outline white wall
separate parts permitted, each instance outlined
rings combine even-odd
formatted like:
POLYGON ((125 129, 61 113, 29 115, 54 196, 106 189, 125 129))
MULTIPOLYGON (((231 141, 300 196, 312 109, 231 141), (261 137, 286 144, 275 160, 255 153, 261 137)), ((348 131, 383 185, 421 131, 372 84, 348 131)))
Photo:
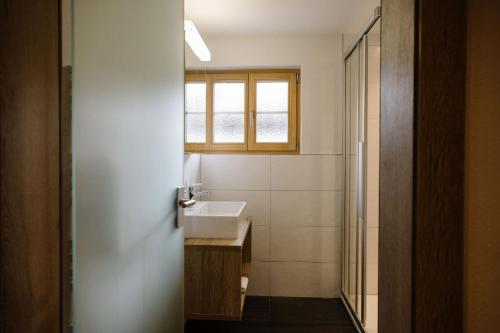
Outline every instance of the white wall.
POLYGON ((204 188, 211 191, 210 200, 243 200, 248 202, 248 212, 253 218, 253 265, 249 288, 249 294, 261 295, 312 297, 340 297, 340 231, 342 208, 342 132, 343 128, 342 111, 342 39, 340 35, 321 36, 233 36, 229 37, 203 36, 212 53, 212 63, 200 63, 187 46, 186 53, 186 66, 191 69, 256 68, 292 67, 301 69, 301 155, 201 155, 198 173, 198 160, 194 153, 187 158, 189 166, 185 168, 185 173, 200 179, 204 184, 204 188))
POLYGON ((124 0, 118 1, 74 0, 74 76, 73 80, 74 124, 76 244, 76 330, 83 333, 115 333, 159 332, 178 333, 183 331, 183 230, 175 228, 175 206, 176 188, 182 182, 183 126, 183 0, 124 0))
POLYGON ((184 154, 184 158, 183 183, 186 188, 191 184, 195 183, 199 183, 201 180, 200 168, 201 156, 200 154, 194 154, 187 153, 189 154, 184 154))
POLYGON ((186 65, 187 69, 224 68, 292 68, 301 68, 301 154, 342 154, 342 148, 342 66, 341 56, 342 44, 341 35, 297 36, 278 35, 276 36, 233 36, 227 37, 203 36, 212 54, 212 61, 207 63, 200 62, 188 46, 186 49, 186 65))

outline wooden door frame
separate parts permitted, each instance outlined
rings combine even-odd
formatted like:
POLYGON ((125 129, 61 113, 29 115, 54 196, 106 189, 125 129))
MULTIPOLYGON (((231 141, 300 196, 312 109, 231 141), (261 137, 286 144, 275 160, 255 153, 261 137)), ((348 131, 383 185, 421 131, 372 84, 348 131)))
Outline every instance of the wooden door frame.
POLYGON ((24 0, 0 0, 0 111, 1 142, 0 147, 1 188, 0 195, 0 332, 61 332, 61 261, 60 148, 60 90, 61 70, 60 29, 60 0, 47 0, 35 2, 24 0))
POLYGON ((466 0, 382 0, 381 37, 381 103, 380 200, 379 333, 437 332, 463 332, 462 322, 464 187, 464 130, 465 102, 466 0))

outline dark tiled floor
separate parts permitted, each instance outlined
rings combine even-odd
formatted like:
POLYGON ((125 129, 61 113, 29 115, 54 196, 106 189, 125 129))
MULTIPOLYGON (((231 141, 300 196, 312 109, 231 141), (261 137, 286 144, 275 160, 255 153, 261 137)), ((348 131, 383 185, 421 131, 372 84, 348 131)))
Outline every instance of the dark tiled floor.
POLYGON ((298 333, 357 333, 340 299, 287 298, 275 297, 247 297, 242 322, 196 321, 187 321, 185 328, 185 333, 298 333))

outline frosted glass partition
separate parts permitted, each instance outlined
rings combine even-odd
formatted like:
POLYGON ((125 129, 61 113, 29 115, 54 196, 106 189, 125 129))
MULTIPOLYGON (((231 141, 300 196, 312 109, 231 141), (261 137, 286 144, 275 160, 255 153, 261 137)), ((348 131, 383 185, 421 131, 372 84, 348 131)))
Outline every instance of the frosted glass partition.
POLYGON ((182 184, 184 132, 184 1, 130 0, 111 1, 85 0, 73 1, 74 31, 73 57, 74 65, 73 83, 74 165, 75 170, 73 203, 76 230, 75 308, 74 332, 86 333, 184 332, 183 304, 184 252, 184 231, 176 227, 176 208, 177 187, 182 184))
POLYGON ((185 85, 185 104, 186 116, 185 120, 186 124, 186 142, 191 143, 206 143, 206 84, 199 82, 190 82, 185 85))
POLYGON ((214 84, 213 103, 214 120, 213 130, 215 143, 243 143, 245 140, 244 120, 245 112, 245 83, 241 82, 222 82, 214 84))
POLYGON ((284 143, 288 142, 288 115, 289 109, 288 102, 289 98, 288 91, 289 91, 288 82, 257 82, 256 87, 256 141, 262 143, 270 142, 284 143))

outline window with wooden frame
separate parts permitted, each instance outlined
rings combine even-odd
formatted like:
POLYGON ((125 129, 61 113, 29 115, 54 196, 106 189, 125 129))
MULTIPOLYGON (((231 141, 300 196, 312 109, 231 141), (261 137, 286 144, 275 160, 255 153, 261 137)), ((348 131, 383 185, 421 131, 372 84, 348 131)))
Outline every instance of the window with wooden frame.
POLYGON ((299 70, 264 70, 262 71, 243 71, 187 72, 185 78, 185 150, 189 152, 277 152, 298 153, 299 123, 298 96, 299 92, 299 70))

